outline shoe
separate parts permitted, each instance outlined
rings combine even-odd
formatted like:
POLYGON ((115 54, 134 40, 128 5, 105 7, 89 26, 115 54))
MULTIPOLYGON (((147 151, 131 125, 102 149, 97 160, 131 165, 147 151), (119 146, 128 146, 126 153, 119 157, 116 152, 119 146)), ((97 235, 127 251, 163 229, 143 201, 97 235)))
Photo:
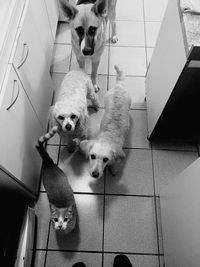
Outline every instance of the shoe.
POLYGON ((114 260, 113 267, 132 267, 132 265, 130 261, 126 255, 119 254, 121 255, 117 255, 114 260))
POLYGON ((71 267, 86 267, 86 265, 82 262, 78 262, 76 263, 71 267))

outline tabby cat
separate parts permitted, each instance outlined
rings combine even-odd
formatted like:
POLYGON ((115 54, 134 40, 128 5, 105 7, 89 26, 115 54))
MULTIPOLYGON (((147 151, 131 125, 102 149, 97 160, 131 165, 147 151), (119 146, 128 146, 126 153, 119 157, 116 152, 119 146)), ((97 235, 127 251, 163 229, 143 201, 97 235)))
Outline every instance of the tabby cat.
POLYGON ((69 183, 66 175, 53 161, 49 155, 44 147, 44 142, 50 139, 57 131, 57 126, 55 126, 47 133, 39 138, 36 144, 36 147, 39 153, 43 160, 43 171, 42 176, 44 187, 47 193, 50 208, 51 216, 51 221, 52 225, 55 230, 61 230, 66 233, 68 233, 74 229, 76 225, 77 219, 77 212, 75 200, 74 196, 73 191, 69 183))

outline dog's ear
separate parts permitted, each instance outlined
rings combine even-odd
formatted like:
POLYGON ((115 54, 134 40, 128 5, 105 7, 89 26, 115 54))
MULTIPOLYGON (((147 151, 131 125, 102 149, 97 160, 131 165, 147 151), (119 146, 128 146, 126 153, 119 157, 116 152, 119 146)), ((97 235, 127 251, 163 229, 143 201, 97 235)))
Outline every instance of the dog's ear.
POLYGON ((93 145, 94 141, 95 140, 84 140, 80 142, 80 147, 81 151, 85 153, 87 157, 88 155, 90 150, 93 145))
POLYGON ((62 9, 64 16, 67 18, 68 22, 72 22, 70 21, 74 20, 75 17, 78 12, 79 11, 66 0, 60 0, 59 3, 60 1, 60 5, 62 9))
POLYGON ((107 1, 105 0, 97 0, 95 4, 93 6, 91 10, 93 12, 94 12, 97 17, 106 17, 107 13, 107 1))
POLYGON ((125 154, 123 150, 121 148, 114 151, 114 159, 117 160, 123 160, 125 158, 125 154))

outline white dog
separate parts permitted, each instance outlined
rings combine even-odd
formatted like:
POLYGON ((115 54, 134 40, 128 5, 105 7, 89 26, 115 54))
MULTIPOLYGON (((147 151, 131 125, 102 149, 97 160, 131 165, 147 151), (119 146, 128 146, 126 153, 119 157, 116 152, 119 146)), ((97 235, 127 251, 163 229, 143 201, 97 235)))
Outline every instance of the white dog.
POLYGON ((89 76, 82 70, 76 71, 71 71, 66 74, 61 85, 55 105, 51 107, 50 112, 50 127, 58 126, 58 133, 65 139, 67 139, 68 145, 68 150, 72 152, 75 148, 76 142, 87 138, 87 123, 88 115, 87 102, 87 98, 90 99, 95 109, 98 110, 99 104, 97 95, 94 90, 92 82, 89 76))
POLYGON ((104 115, 101 122, 100 128, 100 132, 95 140, 85 140, 81 141, 80 146, 81 150, 89 157, 90 171, 91 176, 95 178, 100 178, 103 174, 104 169, 107 165, 111 167, 111 174, 116 175, 120 161, 126 156, 122 149, 125 139, 129 130, 129 111, 131 103, 131 98, 127 92, 124 87, 124 78, 123 73, 116 65, 115 67, 117 73, 116 86, 107 92, 105 96, 105 110, 104 115))

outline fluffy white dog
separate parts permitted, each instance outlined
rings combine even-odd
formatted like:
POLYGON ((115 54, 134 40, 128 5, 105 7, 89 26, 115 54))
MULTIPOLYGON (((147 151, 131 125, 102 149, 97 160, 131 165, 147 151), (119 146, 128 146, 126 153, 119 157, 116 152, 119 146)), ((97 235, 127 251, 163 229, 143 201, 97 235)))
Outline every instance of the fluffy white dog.
POLYGON ((104 169, 106 166, 110 166, 111 173, 116 176, 118 169, 119 162, 126 156, 122 149, 125 139, 129 130, 130 119, 129 118, 129 113, 131 102, 131 98, 128 93, 124 86, 124 78, 123 73, 116 65, 115 67, 117 74, 116 83, 115 87, 108 91, 105 97, 104 105, 105 109, 104 115, 101 121, 100 132, 95 140, 85 140, 81 141, 80 146, 81 150, 89 157, 90 171, 91 176, 95 178, 100 178, 103 174, 104 169))
POLYGON ((66 139, 68 146, 68 151, 71 152, 76 148, 77 142, 86 138, 87 138, 87 121, 88 117, 87 100, 88 97, 91 101, 93 106, 97 111, 99 107, 99 103, 97 95, 94 90, 92 82, 90 77, 81 69, 77 71, 72 71, 68 72, 64 78, 58 93, 57 99, 54 106, 51 107, 50 112, 50 127, 58 126, 58 132, 62 138, 66 139))

